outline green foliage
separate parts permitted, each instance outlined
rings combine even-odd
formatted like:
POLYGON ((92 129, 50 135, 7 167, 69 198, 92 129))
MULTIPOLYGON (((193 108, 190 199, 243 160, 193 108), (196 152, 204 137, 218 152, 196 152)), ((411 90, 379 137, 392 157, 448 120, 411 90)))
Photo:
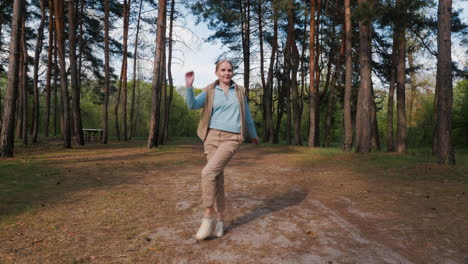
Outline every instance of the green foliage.
POLYGON ((455 145, 459 145, 468 146, 468 80, 465 79, 457 83, 454 89, 453 120, 453 141, 455 145))

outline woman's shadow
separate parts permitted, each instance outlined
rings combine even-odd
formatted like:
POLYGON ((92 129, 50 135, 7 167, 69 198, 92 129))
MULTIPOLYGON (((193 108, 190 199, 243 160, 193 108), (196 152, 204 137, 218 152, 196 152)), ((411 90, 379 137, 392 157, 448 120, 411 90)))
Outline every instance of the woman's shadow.
POLYGON ((308 191, 304 189, 300 188, 294 188, 272 198, 263 201, 247 214, 238 218, 234 219, 230 225, 225 228, 226 233, 240 226, 248 223, 252 221, 261 216, 275 212, 298 204, 304 200, 308 193, 308 191))

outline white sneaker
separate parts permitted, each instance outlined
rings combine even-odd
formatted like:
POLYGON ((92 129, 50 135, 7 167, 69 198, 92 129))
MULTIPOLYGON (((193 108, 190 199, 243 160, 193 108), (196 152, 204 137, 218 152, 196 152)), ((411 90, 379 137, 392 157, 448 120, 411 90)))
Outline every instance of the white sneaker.
POLYGON ((195 236, 196 239, 198 240, 202 240, 210 236, 213 231, 215 227, 215 218, 203 218, 199 229, 195 236))
POLYGON ((223 236, 224 234, 223 221, 217 221, 217 222, 212 234, 213 235, 219 238, 223 236))

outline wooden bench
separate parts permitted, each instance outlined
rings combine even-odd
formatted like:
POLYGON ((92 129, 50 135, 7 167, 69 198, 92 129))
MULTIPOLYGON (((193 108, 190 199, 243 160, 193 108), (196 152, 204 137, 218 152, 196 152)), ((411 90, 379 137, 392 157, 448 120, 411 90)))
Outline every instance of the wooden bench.
POLYGON ((102 141, 103 133, 103 129, 83 129, 83 133, 84 135, 85 141, 90 142, 98 142, 102 141))

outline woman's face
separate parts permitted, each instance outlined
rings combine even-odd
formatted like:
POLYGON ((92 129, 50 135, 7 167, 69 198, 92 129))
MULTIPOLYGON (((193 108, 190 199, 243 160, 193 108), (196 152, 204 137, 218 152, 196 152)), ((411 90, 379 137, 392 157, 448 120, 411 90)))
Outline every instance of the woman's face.
POLYGON ((231 64, 228 62, 225 62, 221 63, 215 73, 221 83, 228 84, 230 84, 233 74, 233 70, 231 64))

